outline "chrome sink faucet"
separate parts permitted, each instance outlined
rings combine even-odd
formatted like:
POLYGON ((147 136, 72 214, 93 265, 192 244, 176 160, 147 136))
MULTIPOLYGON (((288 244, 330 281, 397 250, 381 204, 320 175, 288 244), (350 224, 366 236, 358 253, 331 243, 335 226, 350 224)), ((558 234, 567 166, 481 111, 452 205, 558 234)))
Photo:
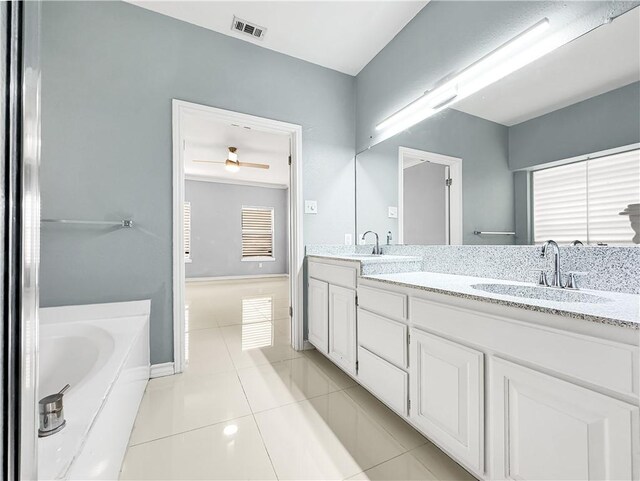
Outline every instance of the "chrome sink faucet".
POLYGON ((543 245, 541 251, 540 257, 545 258, 548 250, 550 247, 553 249, 554 261, 554 270, 552 278, 550 283, 546 283, 547 286, 563 288, 560 265, 560 252, 558 244, 552 240, 547 240, 543 245))
POLYGON ((377 255, 381 255, 382 253, 381 249, 379 245, 379 237, 377 233, 372 231, 367 231, 362 235, 362 240, 364 241, 367 234, 371 233, 375 235, 375 245, 373 249, 372 254, 377 255))

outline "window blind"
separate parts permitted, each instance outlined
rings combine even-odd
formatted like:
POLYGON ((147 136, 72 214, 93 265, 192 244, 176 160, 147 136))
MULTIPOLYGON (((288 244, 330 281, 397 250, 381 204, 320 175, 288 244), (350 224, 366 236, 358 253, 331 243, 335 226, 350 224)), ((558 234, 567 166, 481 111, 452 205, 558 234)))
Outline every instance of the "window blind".
POLYGON ((191 249, 190 241, 191 239, 191 207, 190 202, 184 202, 183 214, 184 222, 183 226, 184 246, 184 254, 186 259, 190 259, 191 249))
POLYGON ((539 243, 551 239, 565 243, 579 240, 586 244, 630 244, 634 234, 627 216, 618 215, 628 204, 640 202, 640 149, 533 172, 533 200, 534 242, 539 243))
POLYGON ((242 258, 273 257, 273 224, 274 220, 273 209, 269 208, 253 207, 242 207, 242 258))

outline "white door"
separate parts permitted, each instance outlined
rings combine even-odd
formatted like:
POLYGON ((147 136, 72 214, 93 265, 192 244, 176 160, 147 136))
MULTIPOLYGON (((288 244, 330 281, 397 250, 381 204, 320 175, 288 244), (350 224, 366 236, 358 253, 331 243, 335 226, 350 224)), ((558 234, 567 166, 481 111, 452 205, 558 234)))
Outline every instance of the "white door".
POLYGON ((403 197, 402 201, 403 229, 403 243, 421 245, 436 245, 449 244, 449 188, 450 168, 446 165, 424 161, 414 164, 407 158, 408 162, 403 169, 403 197))
POLYGON ((308 339, 317 349, 328 354, 328 299, 329 287, 328 283, 311 278, 308 284, 308 339))
POLYGON ((492 359, 490 363, 491 390, 489 404, 492 421, 491 466, 491 479, 546 480, 624 480, 637 479, 640 435, 638 424, 638 407, 501 359, 492 359))
POLYGON ((356 294, 354 290, 331 285, 329 287, 329 357, 344 370, 353 375, 356 375, 356 303, 355 298, 356 294))
POLYGON ((484 453, 483 353, 419 330, 411 329, 410 348, 410 398, 411 402, 410 417, 420 429, 460 461, 478 472, 482 472, 484 453))

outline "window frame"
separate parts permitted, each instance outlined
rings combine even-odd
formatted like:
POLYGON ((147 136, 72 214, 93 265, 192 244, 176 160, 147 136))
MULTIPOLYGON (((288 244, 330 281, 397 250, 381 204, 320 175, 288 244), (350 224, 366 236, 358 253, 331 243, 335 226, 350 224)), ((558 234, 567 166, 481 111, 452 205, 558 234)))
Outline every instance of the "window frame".
POLYGON ((183 227, 184 249, 184 263, 192 263, 192 244, 191 240, 192 228, 192 218, 191 201, 183 201, 183 227), (187 224, 187 210, 189 211, 188 220, 188 227, 187 224))
MULTIPOLYGON (((585 164, 586 176, 587 214, 586 225, 587 233, 590 231, 589 226, 589 188, 588 162, 593 161, 607 157, 612 157, 637 151, 640 156, 640 143, 636 143, 589 154, 547 163, 530 169, 528 173, 529 180, 528 181, 528 207, 530 238, 530 243, 537 246, 541 243, 536 244, 536 231, 535 198, 536 192, 534 175, 539 172, 566 166, 578 164, 585 164)), ((590 242, 588 234, 586 239, 577 239, 584 242, 584 246, 621 246, 636 245, 632 243, 624 243, 609 241, 604 243, 600 242, 590 242)))
POLYGON ((241 262, 276 262, 275 251, 275 208, 273 207, 248 205, 242 205, 240 214, 241 234, 241 262), (245 256, 242 238, 245 232, 242 218, 245 210, 262 210, 271 212, 271 256, 245 256))

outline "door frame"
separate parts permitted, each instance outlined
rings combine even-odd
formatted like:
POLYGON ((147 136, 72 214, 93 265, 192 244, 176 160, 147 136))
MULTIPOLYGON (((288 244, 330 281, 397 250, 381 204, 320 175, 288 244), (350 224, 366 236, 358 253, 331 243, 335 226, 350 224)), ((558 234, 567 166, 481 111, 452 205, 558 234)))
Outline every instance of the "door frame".
POLYGON ((404 222, 403 218, 404 214, 403 202, 404 186, 404 160, 408 157, 419 158, 434 163, 444 165, 449 167, 449 175, 452 182, 449 191, 448 201, 449 219, 449 234, 448 232, 449 245, 461 245, 463 242, 463 214, 462 191, 462 159, 441 154, 400 146, 398 150, 398 243, 402 244, 404 240, 404 222))
POLYGON ((289 292, 292 311, 291 322, 291 344, 294 349, 300 350, 304 349, 303 314, 303 261, 304 257, 302 203, 302 127, 299 125, 189 102, 177 99, 172 99, 172 110, 173 172, 172 176, 173 194, 173 217, 172 228, 173 246, 172 250, 173 280, 173 320, 174 360, 172 368, 173 373, 183 372, 185 365, 185 273, 183 223, 183 207, 185 190, 184 151, 182 144, 181 120, 185 114, 195 114, 204 115, 216 120, 239 124, 258 130, 289 134, 291 141, 291 162, 288 205, 289 215, 289 292))

